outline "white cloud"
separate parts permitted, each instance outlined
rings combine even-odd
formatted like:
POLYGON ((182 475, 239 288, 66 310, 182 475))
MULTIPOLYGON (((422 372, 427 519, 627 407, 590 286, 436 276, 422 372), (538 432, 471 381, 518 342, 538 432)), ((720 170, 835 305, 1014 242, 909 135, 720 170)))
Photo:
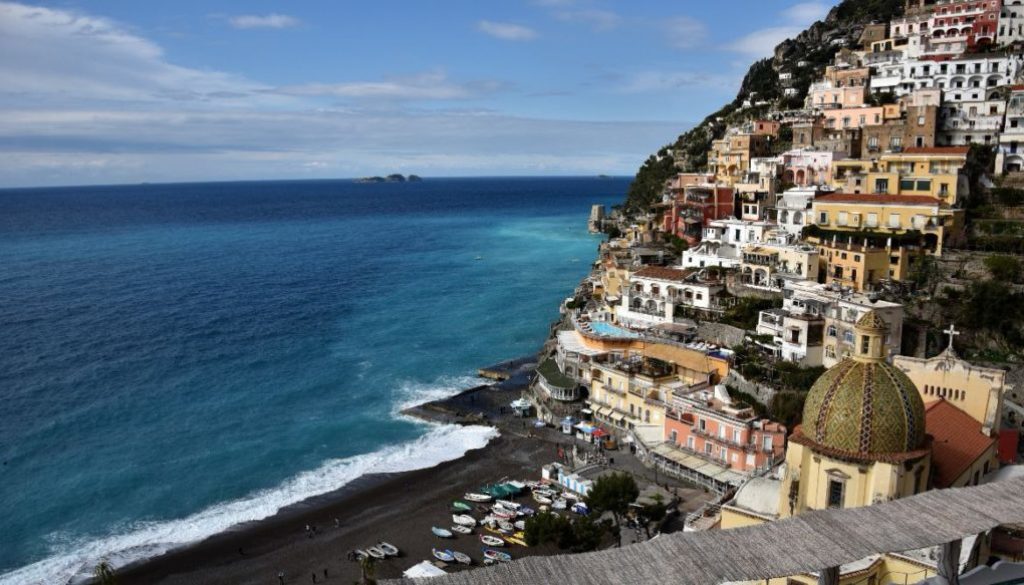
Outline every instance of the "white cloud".
POLYGON ((798 4, 792 6, 783 11, 783 17, 798 25, 808 25, 825 17, 828 13, 830 9, 830 5, 820 2, 806 2, 798 4))
POLYGON ((664 27, 668 36, 669 43, 676 48, 687 49, 698 46, 706 40, 708 33, 706 25, 700 21, 686 16, 681 16, 668 19, 664 22, 664 27))
POLYGON ((240 15, 227 18, 229 23, 233 28, 243 29, 268 28, 279 29, 295 27, 302 23, 300 20, 292 16, 274 13, 263 15, 240 15))
POLYGON ((566 10, 556 13, 556 18, 565 22, 578 23, 584 24, 590 26, 596 31, 606 31, 616 28, 621 23, 622 19, 620 15, 612 11, 597 9, 585 9, 581 10, 566 10))
POLYGON ((726 47, 730 50, 748 55, 752 57, 761 58, 772 55, 775 47, 784 40, 797 36, 804 29, 796 26, 783 26, 760 29, 742 37, 731 43, 726 47))
POLYGON ((726 49, 757 58, 762 58, 772 55, 775 47, 784 40, 792 38, 798 35, 811 24, 827 15, 832 5, 822 2, 806 2, 793 5, 783 10, 780 14, 780 18, 783 24, 756 30, 727 45, 726 49))
POLYGON ((693 90, 707 89, 733 91, 740 85, 740 79, 734 76, 693 72, 651 71, 644 71, 629 76, 622 85, 618 86, 618 91, 625 93, 639 93, 668 92, 680 90, 693 90))
POLYGON ((354 176, 399 171, 430 175, 572 173, 633 173, 636 161, 663 143, 666 130, 676 125, 664 122, 601 122, 520 117, 485 111, 438 109, 444 102, 488 95, 505 87, 499 81, 459 81, 439 71, 367 81, 314 80, 307 84, 279 88, 225 72, 200 70, 170 63, 160 46, 111 20, 62 9, 36 7, 0 1, 0 181, 0 186, 191 180, 354 176), (432 108, 412 109, 417 100, 432 100, 432 108))
POLYGON ((539 35, 533 29, 520 25, 509 23, 504 23, 485 20, 482 20, 477 23, 477 29, 482 32, 498 39, 513 41, 527 41, 535 38, 539 35))
POLYGON ((336 83, 313 83, 279 88, 275 91, 286 95, 303 96, 331 96, 341 98, 372 99, 383 99, 407 101, 430 100, 460 100, 479 96, 499 89, 501 84, 494 81, 486 81, 459 83, 452 81, 442 72, 428 72, 416 76, 388 79, 380 81, 363 81, 336 83))

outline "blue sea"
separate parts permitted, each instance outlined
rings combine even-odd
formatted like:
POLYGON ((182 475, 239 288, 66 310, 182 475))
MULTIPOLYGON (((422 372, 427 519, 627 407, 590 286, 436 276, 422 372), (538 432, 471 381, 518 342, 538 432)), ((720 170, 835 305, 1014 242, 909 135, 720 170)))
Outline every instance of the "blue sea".
POLYGON ((495 435, 490 428, 428 425, 398 415, 402 407, 447 395, 474 384, 477 367, 537 351, 561 302, 588 271, 600 239, 585 232, 590 204, 617 204, 626 192, 626 178, 496 179, 430 179, 418 184, 357 184, 350 181, 251 182, 0 190, 0 583, 59 583, 90 569, 103 556, 118 564, 151 556, 339 487, 366 473, 427 467, 483 445, 495 435))

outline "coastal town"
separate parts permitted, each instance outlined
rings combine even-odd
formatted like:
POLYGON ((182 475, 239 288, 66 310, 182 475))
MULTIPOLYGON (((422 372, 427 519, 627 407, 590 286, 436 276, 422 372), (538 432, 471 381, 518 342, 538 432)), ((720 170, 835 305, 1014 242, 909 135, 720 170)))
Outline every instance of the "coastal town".
POLYGON ((481 385, 401 413, 430 423, 497 429, 489 445, 432 468, 360 479, 345 496, 295 509, 118 572, 118 583, 378 583, 733 583, 867 585, 923 583, 981 585, 1024 582, 1024 519, 1021 433, 1024 428, 1024 70, 1024 0, 908 0, 904 3, 845 1, 821 23, 753 66, 737 99, 646 161, 622 206, 593 205, 586 224, 599 248, 587 275, 563 301, 540 352, 480 369, 481 385), (851 5, 900 4, 892 15, 842 12, 851 5))
MULTIPOLYGON (((1020 359, 997 349, 1017 322, 1018 308, 997 318, 1008 326, 999 335, 956 305, 999 302, 979 294, 981 287, 997 287, 1012 295, 1019 289, 1019 195, 1024 194, 1024 52, 1024 3, 1017 1, 910 0, 896 18, 822 36, 833 56, 820 69, 808 60, 787 61, 772 69, 782 96, 773 102, 749 92, 728 116, 710 119, 703 133, 711 139, 705 165, 686 152, 659 152, 673 161, 672 173, 645 203, 591 210, 590 230, 608 234, 593 270, 566 302, 527 396, 539 419, 611 452, 628 451, 652 471, 705 489, 711 498, 683 522, 683 531, 726 530, 765 524, 810 512, 877 505, 934 490, 972 486, 1022 477, 1019 454, 1023 408, 1020 359)), ((758 580, 767 583, 1000 583, 1024 576, 1021 526, 1002 525, 964 539, 916 550, 887 551, 835 568, 758 580)))

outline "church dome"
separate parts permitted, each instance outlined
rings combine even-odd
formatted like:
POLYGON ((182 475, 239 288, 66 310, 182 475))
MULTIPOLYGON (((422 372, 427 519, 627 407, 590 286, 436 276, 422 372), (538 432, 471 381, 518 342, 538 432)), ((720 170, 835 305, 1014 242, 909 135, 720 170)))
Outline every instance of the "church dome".
POLYGON ((925 416, 923 402, 914 384, 907 376, 884 359, 884 333, 888 328, 883 319, 873 311, 869 311, 856 324, 857 345, 854 354, 826 371, 813 385, 806 398, 801 429, 803 436, 817 446, 859 457, 868 457, 914 451, 921 448, 925 441, 925 416))

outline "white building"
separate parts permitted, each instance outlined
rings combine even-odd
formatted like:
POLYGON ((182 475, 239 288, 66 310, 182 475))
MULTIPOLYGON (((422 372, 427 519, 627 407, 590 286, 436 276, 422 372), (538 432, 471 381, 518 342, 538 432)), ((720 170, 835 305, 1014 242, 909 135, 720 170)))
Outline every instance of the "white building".
POLYGON ((794 238, 800 238, 804 227, 813 223, 810 216, 812 204, 815 197, 823 192, 816 187, 798 188, 790 189, 783 193, 776 205, 776 217, 777 227, 794 238))
POLYGON ((1013 83, 1024 64, 1024 56, 1013 54, 990 54, 975 56, 968 56, 945 60, 926 60, 910 59, 879 65, 871 80, 871 91, 890 91, 899 96, 905 95, 916 89, 934 87, 944 90, 945 101, 957 101, 985 99, 984 90, 1013 83))
POLYGON ((711 267, 736 268, 740 263, 740 249, 747 244, 765 242, 776 227, 773 223, 728 218, 730 219, 713 220, 704 228, 701 242, 696 246, 683 252, 681 266, 684 269, 711 267))
POLYGON ((633 273, 623 292, 623 302, 617 309, 617 319, 619 323, 632 327, 645 328, 676 321, 675 308, 689 308, 713 312, 719 312, 725 309, 722 300, 725 284, 719 272, 712 269, 689 270, 650 266, 633 273))
POLYGON ((809 367, 818 366, 832 367, 853 351, 855 345, 854 326, 858 319, 870 310, 875 310, 890 327, 885 341, 890 352, 889 359, 898 354, 901 346, 904 310, 902 305, 880 300, 873 296, 810 281, 786 281, 783 292, 784 300, 782 308, 760 312, 757 334, 773 336, 772 346, 781 358, 809 367))
POLYGON ((1007 46, 1017 42, 1024 41, 1024 0, 1003 0, 998 25, 996 43, 1002 46, 1007 46))
POLYGON ((1007 172, 1017 172, 1024 171, 1024 87, 1017 86, 1011 89, 1010 96, 1006 107, 1003 131, 1000 135, 995 165, 996 171, 1007 172))
POLYGON ((936 134, 936 140, 939 145, 950 146, 961 146, 973 143, 994 144, 1003 128, 1006 105, 1003 95, 1004 87, 985 91, 986 99, 954 102, 948 103, 940 108, 939 117, 939 128, 936 134))
POLYGON ((766 242, 761 244, 751 244, 742 249, 739 270, 739 278, 744 285, 770 291, 781 291, 786 281, 793 280, 817 279, 820 253, 816 246, 804 243, 766 242))

